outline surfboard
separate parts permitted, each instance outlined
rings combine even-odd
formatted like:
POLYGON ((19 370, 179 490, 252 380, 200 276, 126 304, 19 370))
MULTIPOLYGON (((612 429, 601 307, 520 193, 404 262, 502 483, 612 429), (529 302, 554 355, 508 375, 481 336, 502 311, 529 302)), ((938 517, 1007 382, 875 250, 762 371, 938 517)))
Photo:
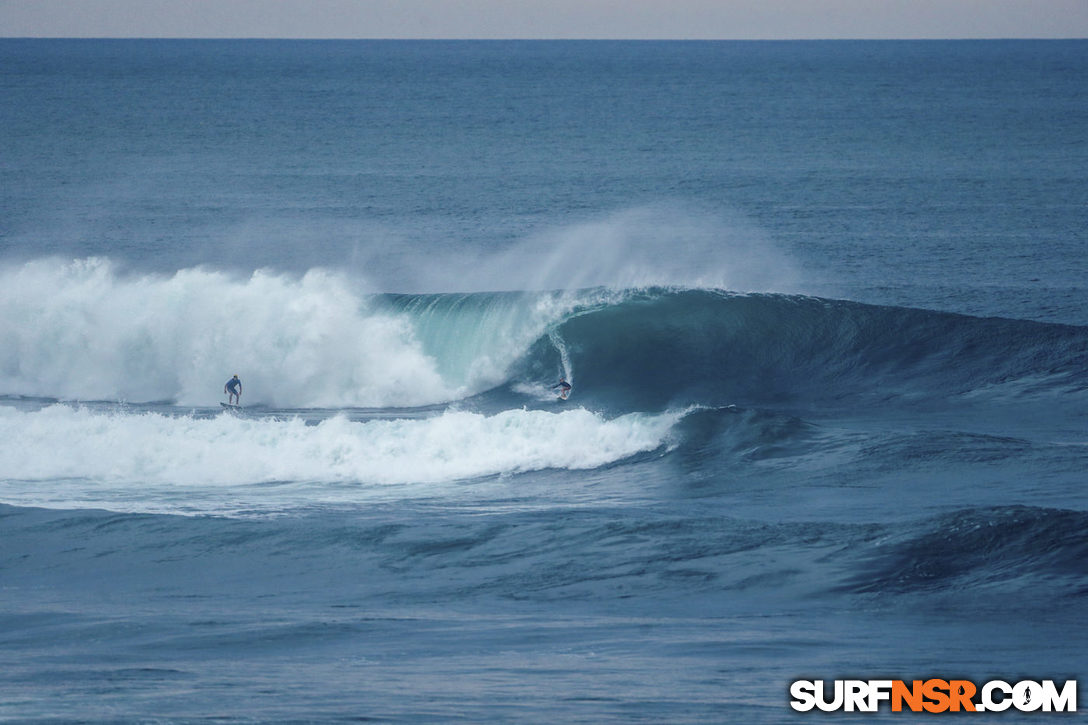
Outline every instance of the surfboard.
POLYGON ((220 401, 220 405, 225 408, 234 409, 239 409, 241 408, 240 404, 232 404, 221 402, 220 401))

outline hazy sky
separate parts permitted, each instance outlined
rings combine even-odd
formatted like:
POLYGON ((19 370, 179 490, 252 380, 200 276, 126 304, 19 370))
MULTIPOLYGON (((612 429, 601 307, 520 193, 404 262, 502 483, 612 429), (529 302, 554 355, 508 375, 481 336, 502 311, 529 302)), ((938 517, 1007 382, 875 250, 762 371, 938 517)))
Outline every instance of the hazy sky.
POLYGON ((1088 37, 1088 0, 0 0, 0 36, 105 37, 425 38, 875 38, 1088 37))

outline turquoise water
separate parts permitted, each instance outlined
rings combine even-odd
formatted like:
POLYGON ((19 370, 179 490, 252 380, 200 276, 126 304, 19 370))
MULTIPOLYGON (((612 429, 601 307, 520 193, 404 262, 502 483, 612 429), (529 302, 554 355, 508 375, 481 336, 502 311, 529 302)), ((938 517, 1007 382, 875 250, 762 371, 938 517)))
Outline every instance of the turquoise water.
POLYGON ((22 720, 247 720, 793 722, 786 692, 794 678, 1084 679, 1088 380, 1088 42, 1075 41, 899 42, 381 42, 0 40, 0 704, 0 717, 22 720), (222 411, 222 380, 243 379, 242 411, 222 411), (551 388, 562 375, 575 385, 564 403, 551 388))

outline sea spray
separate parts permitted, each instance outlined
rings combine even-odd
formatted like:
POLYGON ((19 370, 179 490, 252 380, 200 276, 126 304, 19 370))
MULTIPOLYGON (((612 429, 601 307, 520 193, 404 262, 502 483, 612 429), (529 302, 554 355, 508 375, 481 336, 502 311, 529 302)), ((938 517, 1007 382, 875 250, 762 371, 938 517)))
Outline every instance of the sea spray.
POLYGON ((244 380, 244 401, 286 406, 369 406, 418 405, 455 397, 415 338, 412 328, 401 316, 372 312, 346 276, 315 269, 300 277, 259 271, 245 278, 199 268, 181 270, 172 275, 122 274, 106 259, 87 259, 66 263, 47 259, 0 270, 0 389, 5 394, 48 396, 57 398, 148 401, 171 400, 185 405, 215 403, 225 379, 236 373, 244 380))

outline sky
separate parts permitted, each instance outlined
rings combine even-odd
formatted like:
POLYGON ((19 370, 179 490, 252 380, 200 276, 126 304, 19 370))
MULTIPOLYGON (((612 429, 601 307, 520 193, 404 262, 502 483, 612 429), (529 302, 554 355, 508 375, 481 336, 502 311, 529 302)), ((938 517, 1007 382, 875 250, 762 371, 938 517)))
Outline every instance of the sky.
POLYGON ((0 37, 391 38, 599 38, 670 39, 921 38, 1088 38, 1088 0, 0 0, 0 37))

